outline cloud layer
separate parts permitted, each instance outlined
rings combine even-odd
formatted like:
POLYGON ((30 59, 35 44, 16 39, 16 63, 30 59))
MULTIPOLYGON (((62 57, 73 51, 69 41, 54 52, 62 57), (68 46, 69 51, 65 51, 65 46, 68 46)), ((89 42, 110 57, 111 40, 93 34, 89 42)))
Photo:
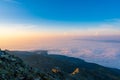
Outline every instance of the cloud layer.
MULTIPOLYGON (((103 65, 104 66, 115 68, 119 68, 120 70, 120 43, 116 43, 112 42, 114 43, 110 42, 111 43, 106 42, 102 42, 88 41, 78 40, 80 41, 76 40, 69 40, 65 42, 67 44, 59 44, 59 47, 57 48, 52 51, 53 50, 50 50, 50 54, 61 54, 69 56, 78 57, 76 58, 81 58, 89 62, 91 62, 103 65)), ((113 39, 116 39, 112 37, 110 37, 113 39)))

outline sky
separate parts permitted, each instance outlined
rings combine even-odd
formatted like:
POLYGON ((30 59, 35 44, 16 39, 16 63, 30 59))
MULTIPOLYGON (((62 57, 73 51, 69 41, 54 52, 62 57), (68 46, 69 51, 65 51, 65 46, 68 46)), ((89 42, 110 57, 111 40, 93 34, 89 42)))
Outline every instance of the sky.
POLYGON ((104 66, 115 68, 119 68, 120 69, 120 19, 120 0, 0 0, 0 48, 4 49, 15 50, 37 50, 46 49, 52 54, 61 54, 69 56, 71 56, 83 59, 89 62, 100 64, 104 66))
POLYGON ((39 41, 44 42, 45 39, 48 40, 59 38, 75 37, 88 36, 113 36, 120 35, 120 4, 119 6, 120 1, 118 0, 69 0, 0 0, 0 44, 2 48, 15 49, 21 49, 21 47, 26 49, 33 48, 33 45, 38 44, 40 44, 39 41), (28 45, 32 47, 25 46, 27 45, 28 45))

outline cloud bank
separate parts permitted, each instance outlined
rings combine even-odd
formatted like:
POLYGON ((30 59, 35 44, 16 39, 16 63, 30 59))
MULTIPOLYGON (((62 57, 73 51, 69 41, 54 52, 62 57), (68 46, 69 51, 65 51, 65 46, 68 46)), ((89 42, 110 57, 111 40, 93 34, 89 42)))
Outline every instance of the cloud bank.
MULTIPOLYGON (((60 54, 64 55, 71 56, 84 59, 85 60, 89 62, 91 62, 99 64, 105 66, 115 68, 119 68, 120 70, 120 43, 108 42, 91 41, 85 40, 78 40, 80 41, 76 40, 72 39, 73 40, 68 40, 62 44, 58 44, 59 46, 58 48, 54 48, 54 50, 50 50, 50 54, 60 54)), ((113 36, 110 38, 115 39, 113 36)), ((92 37, 93 39, 95 38, 93 37, 92 37)))

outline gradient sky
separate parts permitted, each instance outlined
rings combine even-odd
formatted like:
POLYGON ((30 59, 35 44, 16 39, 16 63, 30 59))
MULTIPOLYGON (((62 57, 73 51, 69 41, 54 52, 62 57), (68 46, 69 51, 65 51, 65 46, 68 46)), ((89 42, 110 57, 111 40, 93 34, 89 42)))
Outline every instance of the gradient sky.
POLYGON ((50 39, 50 37, 54 37, 79 36, 93 36, 116 35, 120 35, 120 7, 119 2, 120 4, 120 0, 0 0, 0 43, 4 49, 9 43, 9 46, 13 45, 13 41, 15 45, 16 46, 12 46, 12 48, 20 45, 17 44, 20 43, 24 43, 29 42, 33 44, 35 40, 46 39, 50 39))

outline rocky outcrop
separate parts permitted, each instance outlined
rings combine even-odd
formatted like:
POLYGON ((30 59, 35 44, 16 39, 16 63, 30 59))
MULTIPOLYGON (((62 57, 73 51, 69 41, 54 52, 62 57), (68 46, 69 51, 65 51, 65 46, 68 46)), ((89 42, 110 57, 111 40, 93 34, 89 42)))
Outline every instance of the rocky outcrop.
POLYGON ((28 65, 21 60, 20 58, 15 56, 11 54, 7 54, 9 53, 6 51, 4 51, 0 50, 0 80, 71 80, 69 79, 73 80, 72 77, 69 76, 65 74, 57 67, 56 67, 52 69, 52 73, 46 72, 44 71, 43 73, 40 69, 36 68, 33 68, 28 65))
POLYGON ((74 75, 79 73, 79 68, 77 68, 70 74, 74 75))
POLYGON ((54 80, 54 78, 53 78, 49 75, 46 73, 40 71, 40 70, 33 68, 28 65, 25 64, 20 58, 16 57, 13 55, 11 55, 5 52, 6 51, 1 51, 0 49, 0 80, 54 80))

